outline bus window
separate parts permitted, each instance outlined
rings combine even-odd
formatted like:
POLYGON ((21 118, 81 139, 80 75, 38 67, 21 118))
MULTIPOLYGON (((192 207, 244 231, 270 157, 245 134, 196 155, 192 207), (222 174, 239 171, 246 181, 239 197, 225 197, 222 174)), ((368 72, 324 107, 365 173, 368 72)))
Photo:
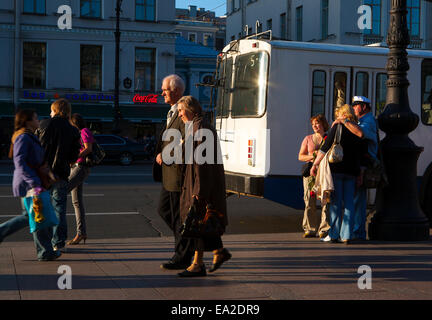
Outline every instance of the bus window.
POLYGON ((422 63, 422 85, 421 83, 422 91, 422 111, 421 113, 422 123, 426 125, 432 125, 432 59, 424 59, 422 63))
POLYGON ((228 117, 231 91, 232 76, 232 72, 233 58, 228 58, 230 59, 223 60, 220 64, 218 72, 219 77, 221 86, 218 88, 217 103, 216 105, 217 115, 218 118, 223 117, 228 117))
POLYGON ((357 72, 356 77, 356 87, 355 94, 356 96, 360 96, 369 97, 368 88, 369 80, 369 76, 367 72, 357 72))
POLYGON ((231 117, 255 117, 263 115, 265 111, 266 94, 267 86, 268 60, 268 55, 264 52, 253 52, 238 57, 235 62, 235 68, 233 94, 231 117))
POLYGON ((336 72, 334 75, 334 82, 333 103, 333 118, 335 109, 345 104, 346 102, 346 94, 347 74, 344 72, 336 72))
POLYGON ((378 73, 376 77, 376 94, 375 111, 375 115, 378 116, 383 110, 386 104, 386 97, 387 91, 386 82, 388 77, 386 73, 378 73))
POLYGON ((312 117, 318 114, 324 114, 325 110, 326 83, 326 72, 321 70, 315 70, 313 73, 312 99, 311 113, 311 117, 312 117))

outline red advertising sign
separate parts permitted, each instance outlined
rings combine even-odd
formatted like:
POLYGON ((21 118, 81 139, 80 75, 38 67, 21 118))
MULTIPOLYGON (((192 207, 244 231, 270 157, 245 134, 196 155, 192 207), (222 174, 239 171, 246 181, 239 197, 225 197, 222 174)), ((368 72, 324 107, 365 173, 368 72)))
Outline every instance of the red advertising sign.
POLYGON ((156 104, 157 102, 157 100, 158 94, 154 94, 142 95, 136 94, 133 99, 133 102, 136 103, 151 103, 156 104))

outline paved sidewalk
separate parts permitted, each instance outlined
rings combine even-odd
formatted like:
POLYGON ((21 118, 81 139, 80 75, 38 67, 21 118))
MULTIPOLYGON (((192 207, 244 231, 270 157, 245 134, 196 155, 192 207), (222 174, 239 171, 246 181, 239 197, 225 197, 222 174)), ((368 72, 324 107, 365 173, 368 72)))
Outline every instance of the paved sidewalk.
MULTIPOLYGON (((218 271, 203 278, 178 278, 175 271, 164 271, 158 266, 172 255, 173 237, 128 239, 90 240, 84 245, 74 246, 56 262, 37 262, 32 242, 5 242, 0 245, 0 300, 37 299, 181 299, 190 300, 213 299, 257 299, 261 300, 314 299, 432 299, 432 241, 411 243, 389 242, 372 242, 350 245, 322 243, 315 239, 302 239, 300 233, 279 233, 275 234, 224 235, 224 244, 233 253, 233 258, 225 264, 218 271), (57 273, 60 265, 70 266, 72 270, 72 290, 59 290, 57 283, 62 274, 57 273), (372 271, 372 289, 359 290, 358 285, 359 275, 358 268, 362 265, 369 265, 372 271)), ((211 253, 206 253, 205 260, 208 268, 211 263, 211 253)))

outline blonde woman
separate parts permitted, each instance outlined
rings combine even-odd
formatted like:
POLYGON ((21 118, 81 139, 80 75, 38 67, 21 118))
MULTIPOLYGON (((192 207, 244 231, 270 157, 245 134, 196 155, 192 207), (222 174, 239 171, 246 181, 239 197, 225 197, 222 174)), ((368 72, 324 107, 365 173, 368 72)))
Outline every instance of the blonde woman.
POLYGON ((336 119, 332 127, 324 144, 320 149, 311 169, 311 175, 315 176, 319 165, 324 156, 330 149, 335 139, 338 126, 342 126, 342 132, 340 142, 343 149, 343 161, 336 163, 330 163, 330 170, 332 174, 334 189, 329 206, 330 222, 330 229, 327 237, 322 240, 326 242, 342 242, 348 244, 353 237, 354 218, 355 214, 354 205, 354 198, 356 182, 356 178, 360 173, 360 158, 363 153, 366 146, 360 138, 349 130, 348 126, 357 127, 357 120, 351 105, 346 104, 336 109, 335 114, 336 119))

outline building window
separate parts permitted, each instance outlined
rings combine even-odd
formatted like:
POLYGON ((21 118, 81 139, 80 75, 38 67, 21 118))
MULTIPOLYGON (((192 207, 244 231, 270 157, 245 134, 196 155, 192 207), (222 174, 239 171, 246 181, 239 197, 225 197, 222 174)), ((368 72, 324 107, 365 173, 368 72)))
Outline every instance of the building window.
POLYGON ((46 43, 24 42, 23 47, 23 88, 46 88, 46 43))
POLYGON ((356 86, 355 95, 358 96, 363 96, 367 97, 369 96, 368 92, 369 76, 367 72, 357 72, 356 77, 356 86))
POLYGON ((387 79, 388 77, 386 73, 379 73, 378 75, 377 73, 376 84, 376 96, 375 113, 377 117, 383 111, 386 104, 386 99, 387 89, 386 85, 387 79))
POLYGON ((381 34, 381 0, 364 0, 364 4, 369 6, 371 7, 372 17, 372 29, 364 29, 364 34, 368 34, 379 35, 381 34))
POLYGON ((136 20, 147 21, 155 21, 156 19, 156 8, 155 1, 157 0, 136 0, 135 7, 136 20))
POLYGON ((225 39, 223 38, 216 38, 215 49, 218 51, 222 51, 225 45, 225 39))
POLYGON ((188 40, 191 42, 196 42, 197 34, 195 33, 189 33, 188 36, 188 40))
POLYGON ((327 39, 328 37, 328 27, 329 7, 329 1, 327 0, 322 0, 321 3, 321 23, 322 39, 327 39))
POLYGON ((135 48, 135 91, 139 91, 154 92, 155 90, 155 49, 151 48, 135 48))
POLYGON ((203 45, 207 47, 213 47, 213 39, 212 34, 203 34, 203 45))
POLYGON ((286 19, 286 13, 284 13, 280 15, 280 38, 282 39, 286 39, 287 37, 286 19))
POLYGON ((45 14, 46 12, 46 6, 45 1, 47 0, 24 0, 23 12, 25 13, 40 14, 45 14))
POLYGON ((232 0, 230 1, 231 5, 231 13, 235 12, 235 0, 232 0))
POLYGON ((421 83, 422 89, 422 106, 421 115, 422 123, 426 125, 432 125, 432 59, 425 59, 422 63, 422 85, 421 83))
POLYGON ((407 11, 408 9, 407 20, 408 27, 410 34, 410 36, 415 37, 419 37, 420 35, 420 0, 407 0, 407 11))
POLYGON ((300 6, 296 8, 296 40, 299 41, 303 41, 303 19, 303 8, 304 7, 300 6))
POLYGON ((80 52, 80 84, 81 90, 101 90, 102 86, 102 47, 93 45, 81 45, 80 52))
POLYGON ((267 20, 267 30, 272 30, 272 19, 268 19, 270 20, 267 20))
POLYGON ((101 0, 80 0, 80 15, 81 17, 90 18, 101 18, 101 0))
POLYGON ((311 116, 314 116, 318 114, 324 114, 325 110, 326 88, 326 72, 321 70, 315 70, 313 73, 312 97, 311 116))

